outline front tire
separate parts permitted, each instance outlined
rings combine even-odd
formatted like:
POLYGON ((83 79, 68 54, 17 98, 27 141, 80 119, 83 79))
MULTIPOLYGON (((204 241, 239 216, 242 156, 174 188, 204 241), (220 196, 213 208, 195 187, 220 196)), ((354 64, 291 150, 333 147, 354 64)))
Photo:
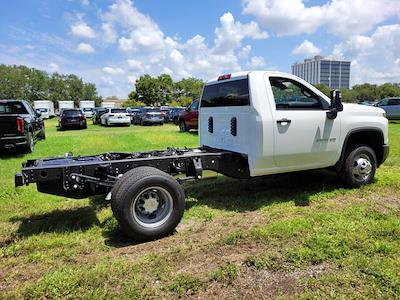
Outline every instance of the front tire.
POLYGON ((364 145, 355 145, 347 149, 345 155, 343 164, 339 172, 339 176, 349 187, 356 188, 360 187, 367 184, 371 183, 374 177, 377 167, 377 162, 376 155, 373 149, 368 146, 364 145))
POLYGON ((134 240, 144 242, 164 237, 172 233, 182 218, 185 206, 185 198, 183 189, 176 180, 172 176, 152 167, 138 167, 125 173, 118 181, 115 185, 112 191, 111 208, 122 230, 134 240))

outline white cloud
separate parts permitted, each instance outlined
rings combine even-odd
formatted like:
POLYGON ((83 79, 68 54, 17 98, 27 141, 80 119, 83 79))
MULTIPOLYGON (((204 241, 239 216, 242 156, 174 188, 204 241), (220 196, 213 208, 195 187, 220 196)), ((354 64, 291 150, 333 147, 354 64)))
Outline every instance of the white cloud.
POLYGON ((123 69, 116 67, 115 68, 113 67, 107 66, 102 69, 103 71, 104 72, 111 75, 120 75, 125 73, 123 69))
POLYGON ((49 67, 50 72, 55 72, 59 71, 60 67, 59 69, 59 65, 53 62, 52 62, 48 64, 48 69, 49 67))
POLYGON ((115 84, 111 77, 109 76, 102 76, 101 78, 100 76, 101 85, 105 87, 107 87, 114 86, 115 84))
POLYGON ((90 1, 88 0, 82 0, 81 3, 82 1, 82 5, 86 6, 90 5, 90 1))
POLYGON ((132 85, 135 85, 137 78, 136 76, 132 75, 130 76, 128 76, 127 79, 128 83, 132 85))
POLYGON ((238 54, 238 57, 242 59, 247 59, 250 53, 252 48, 251 45, 247 45, 241 49, 238 54))
POLYGON ((112 24, 110 23, 103 23, 102 26, 102 36, 103 40, 107 43, 115 43, 117 39, 117 35, 115 30, 112 24))
POLYGON ((268 38, 268 34, 265 32, 260 30, 259 26, 254 22, 243 24, 239 22, 235 22, 233 15, 230 13, 225 13, 220 19, 221 26, 215 29, 215 33, 216 37, 214 41, 215 45, 214 51, 217 53, 225 53, 236 49, 241 46, 241 43, 244 38, 260 39, 264 39, 268 38))
POLYGON ((170 74, 176 79, 191 76, 203 78, 208 78, 227 71, 232 72, 242 70, 238 58, 247 59, 251 49, 250 45, 242 47, 243 40, 248 39, 253 40, 266 39, 269 35, 260 29, 256 22, 243 23, 236 21, 231 13, 225 13, 220 19, 220 24, 215 30, 215 37, 213 45, 207 45, 204 37, 197 35, 185 41, 174 37, 167 36, 150 17, 140 12, 130 0, 116 0, 101 16, 103 22, 114 26, 123 28, 124 35, 118 39, 118 47, 129 57, 127 61, 131 76, 139 76, 143 73, 148 73, 152 75, 157 75, 163 72, 170 74))
POLYGON ((400 14, 400 1, 396 0, 333 0, 322 5, 306 6, 308 1, 302 0, 242 0, 244 7, 244 13, 254 16, 260 23, 280 35, 294 35, 304 33, 312 33, 322 26, 326 26, 330 32, 340 36, 349 36, 353 34, 365 33, 389 17, 398 17, 400 14))
POLYGON ((292 51, 292 54, 297 55, 302 55, 307 57, 311 57, 317 55, 321 53, 321 49, 317 47, 311 42, 307 40, 304 40, 303 42, 292 51))
POLYGON ((140 61, 132 59, 128 59, 128 61, 127 61, 129 66, 132 70, 141 71, 145 70, 144 69, 143 65, 140 61))
POLYGON ((265 66, 266 64, 264 58, 260 56, 253 56, 248 64, 248 66, 254 69, 260 68, 265 66))
POLYGON ((352 84, 367 82, 379 83, 388 82, 399 82, 400 76, 400 66, 399 62, 400 52, 400 24, 380 26, 369 36, 360 35, 352 37, 346 41, 340 43, 334 47, 333 55, 342 58, 352 60, 351 71, 352 84))
POLYGON ((76 49, 77 52, 80 53, 91 53, 95 52, 95 50, 90 44, 86 43, 80 43, 76 49))
POLYGON ((94 38, 96 35, 93 29, 84 22, 83 21, 79 21, 73 25, 71 25, 71 33, 75 36, 85 38, 94 38))

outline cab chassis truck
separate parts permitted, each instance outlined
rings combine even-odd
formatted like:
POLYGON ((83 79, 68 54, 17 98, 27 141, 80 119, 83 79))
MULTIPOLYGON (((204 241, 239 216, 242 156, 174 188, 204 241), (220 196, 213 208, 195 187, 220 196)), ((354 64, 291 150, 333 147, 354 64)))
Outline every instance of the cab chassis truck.
POLYGON ((376 170, 385 160, 388 154, 388 121, 383 110, 378 108, 352 104, 342 104, 340 92, 332 90, 330 99, 316 88, 294 75, 277 72, 253 71, 222 75, 207 82, 201 95, 199 132, 201 148, 181 149, 170 148, 159 151, 124 153, 110 153, 88 156, 74 156, 67 154, 63 157, 29 160, 23 164, 22 172, 15 175, 15 186, 21 186, 36 183, 39 192, 79 199, 94 195, 106 195, 111 201, 111 208, 121 228, 134 240, 149 241, 169 235, 181 220, 185 206, 185 195, 180 183, 186 180, 201 179, 204 170, 211 170, 230 177, 242 179, 265 175, 324 168, 333 170, 351 187, 359 187, 372 181, 376 170))

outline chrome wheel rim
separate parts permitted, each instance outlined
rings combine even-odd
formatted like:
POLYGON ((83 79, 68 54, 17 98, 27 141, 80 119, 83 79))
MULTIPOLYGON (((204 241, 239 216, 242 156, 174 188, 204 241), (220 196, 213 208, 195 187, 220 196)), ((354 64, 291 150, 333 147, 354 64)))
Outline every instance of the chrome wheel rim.
POLYGON ((364 154, 359 154, 361 155, 356 156, 354 160, 353 161, 353 175, 357 181, 363 181, 367 180, 371 173, 372 169, 372 164, 370 159, 368 155, 364 154))
POLYGON ((158 187, 151 187, 147 188, 140 193, 135 199, 132 206, 132 211, 134 219, 138 223, 142 226, 148 228, 152 228, 157 227, 165 223, 168 219, 172 213, 173 207, 173 199, 170 193, 166 189, 156 186, 158 187))

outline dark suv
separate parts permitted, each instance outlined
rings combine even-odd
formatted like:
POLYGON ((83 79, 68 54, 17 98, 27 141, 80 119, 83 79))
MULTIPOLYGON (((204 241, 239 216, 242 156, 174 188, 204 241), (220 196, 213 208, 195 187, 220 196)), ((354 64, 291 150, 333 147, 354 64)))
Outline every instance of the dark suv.
POLYGON ((92 116, 93 125, 100 124, 101 124, 101 122, 100 117, 104 114, 108 112, 110 110, 107 108, 99 107, 95 107, 97 108, 94 108, 92 116))
POLYGON ((79 109, 63 109, 61 113, 59 119, 59 126, 60 130, 63 130, 69 128, 73 128, 86 129, 87 127, 86 118, 83 112, 79 109))
POLYGON ((184 111, 180 112, 179 119, 179 127, 181 132, 185 132, 190 130, 191 129, 198 129, 198 124, 199 110, 198 112, 199 104, 199 100, 194 100, 184 111))

